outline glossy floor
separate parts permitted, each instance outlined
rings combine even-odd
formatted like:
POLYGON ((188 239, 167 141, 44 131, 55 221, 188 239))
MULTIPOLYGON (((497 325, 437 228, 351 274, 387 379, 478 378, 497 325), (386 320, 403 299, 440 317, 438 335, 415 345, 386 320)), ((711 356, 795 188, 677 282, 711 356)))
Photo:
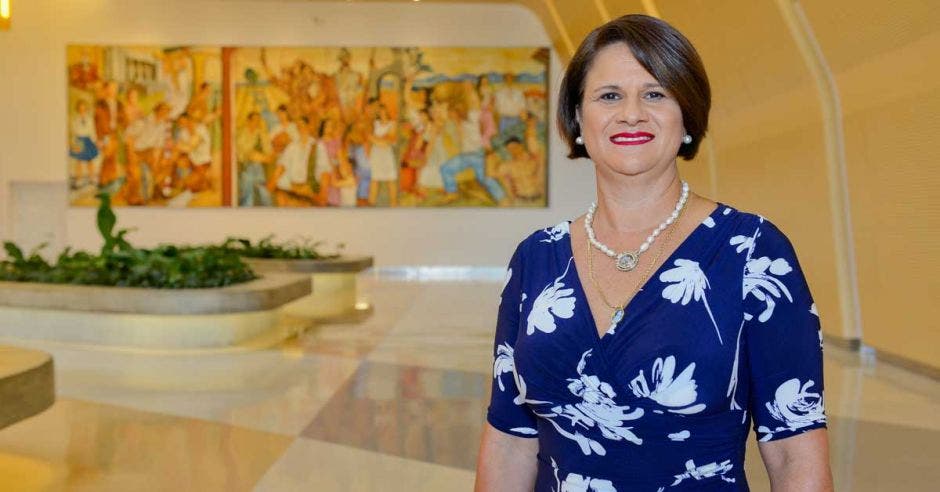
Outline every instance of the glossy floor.
MULTIPOLYGON (((446 491, 472 489, 476 447, 483 420, 491 378, 492 325, 500 282, 407 282, 366 277, 365 289, 375 308, 372 316, 358 323, 312 326, 302 335, 271 350, 257 352, 185 354, 136 353, 40 343, 16 343, 52 352, 56 366, 58 401, 49 411, 0 431, 0 490, 209 491, 263 490, 446 491)), ((827 346, 827 398, 835 480, 839 491, 935 491, 940 475, 940 384, 827 346)), ((753 490, 770 490, 753 442, 749 444, 748 471, 753 490)))

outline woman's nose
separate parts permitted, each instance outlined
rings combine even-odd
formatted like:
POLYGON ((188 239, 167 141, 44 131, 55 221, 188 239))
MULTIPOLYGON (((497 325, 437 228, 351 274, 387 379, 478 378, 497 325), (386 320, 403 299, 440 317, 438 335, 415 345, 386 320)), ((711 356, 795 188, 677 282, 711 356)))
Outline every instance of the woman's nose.
POLYGON ((620 120, 627 124, 632 126, 636 125, 642 121, 645 121, 646 117, 645 110, 639 97, 628 96, 624 98, 620 115, 620 120))

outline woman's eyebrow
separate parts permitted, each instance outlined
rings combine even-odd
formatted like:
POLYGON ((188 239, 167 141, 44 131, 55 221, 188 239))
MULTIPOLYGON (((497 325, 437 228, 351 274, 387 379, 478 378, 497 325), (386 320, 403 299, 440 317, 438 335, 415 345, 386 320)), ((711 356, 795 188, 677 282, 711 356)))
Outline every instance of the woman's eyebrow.
MULTIPOLYGON (((606 84, 596 88, 591 92, 594 93, 606 90, 623 90, 620 86, 616 84, 606 84)), ((648 82, 643 84, 642 88, 646 89, 651 88, 664 88, 660 83, 656 82, 648 82)))

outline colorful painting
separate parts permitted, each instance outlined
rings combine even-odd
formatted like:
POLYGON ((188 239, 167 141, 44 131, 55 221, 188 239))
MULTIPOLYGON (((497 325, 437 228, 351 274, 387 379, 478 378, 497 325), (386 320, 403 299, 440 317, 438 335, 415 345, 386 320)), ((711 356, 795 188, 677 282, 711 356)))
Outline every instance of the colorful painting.
POLYGON ((246 207, 543 207, 547 205, 547 69, 549 52, 547 48, 361 47, 306 48, 266 47, 238 47, 223 50, 233 96, 231 110, 237 203, 246 207))
POLYGON ((223 74, 220 47, 173 47, 68 46, 67 51, 69 119, 68 145, 70 200, 73 206, 93 206, 97 204, 96 194, 103 191, 111 193, 114 205, 191 207, 227 205, 223 198, 229 185, 223 166, 222 96, 223 74))

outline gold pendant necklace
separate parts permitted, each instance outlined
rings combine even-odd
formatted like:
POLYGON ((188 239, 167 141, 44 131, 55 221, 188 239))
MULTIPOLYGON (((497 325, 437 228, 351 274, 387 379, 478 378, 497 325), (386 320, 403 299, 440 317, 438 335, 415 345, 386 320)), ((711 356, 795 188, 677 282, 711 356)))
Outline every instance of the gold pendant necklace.
POLYGON ((675 227, 668 228, 660 244, 660 247, 656 257, 648 265, 645 271, 629 294, 621 304, 612 306, 596 278, 593 259, 593 249, 589 238, 587 242, 589 273, 590 280, 600 296, 603 303, 609 308, 613 310, 610 326, 605 333, 613 333, 616 328, 625 316, 625 309, 628 300, 632 299, 636 294, 650 275, 654 266, 659 262, 665 250, 665 246, 669 243, 675 227))

